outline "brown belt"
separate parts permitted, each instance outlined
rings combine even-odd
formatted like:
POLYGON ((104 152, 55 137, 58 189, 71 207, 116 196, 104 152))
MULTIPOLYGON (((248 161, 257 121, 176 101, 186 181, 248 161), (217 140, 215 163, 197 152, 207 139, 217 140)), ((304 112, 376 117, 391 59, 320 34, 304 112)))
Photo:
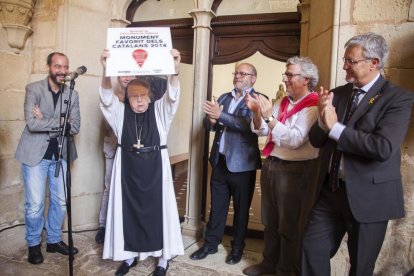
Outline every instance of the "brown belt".
POLYGON ((289 162, 291 161, 281 159, 277 157, 273 156, 269 156, 266 158, 273 162, 289 162))

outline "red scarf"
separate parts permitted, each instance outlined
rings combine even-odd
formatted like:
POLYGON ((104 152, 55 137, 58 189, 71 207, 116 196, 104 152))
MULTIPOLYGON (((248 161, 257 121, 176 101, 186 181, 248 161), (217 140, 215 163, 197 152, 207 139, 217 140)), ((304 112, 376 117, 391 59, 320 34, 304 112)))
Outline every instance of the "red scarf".
MULTIPOLYGON (((306 96, 297 104, 289 111, 287 111, 288 109, 289 104, 289 100, 288 96, 285 96, 282 100, 280 104, 280 107, 277 120, 284 124, 287 119, 293 115, 301 111, 302 109, 313 106, 317 106, 319 97, 317 93, 312 92, 306 96)), ((271 130, 269 128, 269 137, 268 142, 264 148, 263 148, 262 152, 265 157, 269 156, 274 147, 274 143, 272 140, 271 130)))
POLYGON ((278 118, 277 118, 280 122, 284 124, 286 120, 287 119, 298 112, 307 107, 316 106, 317 106, 318 102, 318 98, 319 98, 317 93, 311 93, 306 96, 288 112, 287 110, 289 105, 289 101, 288 96, 285 96, 282 100, 280 106, 278 118))

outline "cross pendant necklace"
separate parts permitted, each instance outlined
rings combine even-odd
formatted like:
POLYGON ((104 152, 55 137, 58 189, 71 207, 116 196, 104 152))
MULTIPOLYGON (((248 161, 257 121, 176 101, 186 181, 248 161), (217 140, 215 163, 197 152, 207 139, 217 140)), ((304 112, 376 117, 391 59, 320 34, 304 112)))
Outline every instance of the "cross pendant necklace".
POLYGON ((136 117, 136 113, 134 114, 135 128, 137 142, 138 143, 134 144, 133 145, 134 148, 139 149, 142 147, 144 147, 144 144, 141 144, 141 140, 142 128, 143 126, 142 125, 140 126, 139 135, 138 134, 138 129, 136 117))

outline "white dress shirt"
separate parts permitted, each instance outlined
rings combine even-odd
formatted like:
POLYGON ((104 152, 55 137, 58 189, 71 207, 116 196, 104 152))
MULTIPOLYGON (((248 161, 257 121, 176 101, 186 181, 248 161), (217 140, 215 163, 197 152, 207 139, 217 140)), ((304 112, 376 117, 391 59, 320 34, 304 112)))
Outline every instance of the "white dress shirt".
MULTIPOLYGON (((318 110, 317 106, 310 106, 312 107, 307 107, 289 117, 284 124, 278 121, 276 123, 274 127, 271 131, 272 135, 272 141, 276 144, 270 154, 283 160, 294 161, 300 161, 314 159, 318 157, 319 150, 311 145, 308 138, 308 134, 311 127, 316 121, 318 116, 318 110)), ((259 136, 269 136, 269 131, 270 129, 267 123, 266 124, 262 117, 262 122, 259 129, 255 129, 253 121, 251 124, 252 131, 259 136)), ((278 116, 280 105, 282 98, 274 104, 272 113, 276 121, 278 116)), ((305 96, 295 102, 289 97, 289 101, 288 112, 305 97, 305 96)))

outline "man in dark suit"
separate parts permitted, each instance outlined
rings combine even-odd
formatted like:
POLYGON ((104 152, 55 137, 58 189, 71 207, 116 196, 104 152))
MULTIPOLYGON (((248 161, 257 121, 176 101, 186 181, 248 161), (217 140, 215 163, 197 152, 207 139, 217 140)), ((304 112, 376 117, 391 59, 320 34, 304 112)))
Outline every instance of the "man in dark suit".
POLYGON ((309 137, 313 146, 320 148, 321 161, 319 181, 321 188, 318 200, 313 210, 303 243, 302 275, 330 275, 330 258, 334 256, 339 247, 344 234, 348 234, 348 248, 350 259, 350 275, 373 275, 375 264, 385 236, 388 220, 404 217, 402 180, 400 170, 400 147, 403 142, 409 123, 414 94, 390 83, 380 74, 388 54, 388 48, 385 39, 378 34, 367 33, 350 38, 345 45, 345 53, 343 58, 347 84, 336 88, 331 93, 321 87, 319 102, 319 119, 310 130, 309 137))
MULTIPOLYGON (((21 137, 16 153, 16 159, 22 162, 22 170, 25 193, 25 211, 26 239, 29 249, 28 261, 33 264, 39 264, 43 262, 43 257, 41 251, 41 235, 44 226, 46 231, 47 252, 57 252, 65 255, 69 255, 69 248, 62 240, 62 227, 66 210, 66 205, 64 179, 66 172, 68 154, 71 161, 75 160, 77 156, 73 135, 79 133, 80 125, 79 96, 77 92, 73 91, 66 130, 70 130, 70 137, 64 141, 59 177, 55 177, 55 170, 59 153, 58 137, 61 124, 61 114, 66 113, 67 107, 66 103, 69 98, 69 87, 64 84, 64 78, 69 72, 69 64, 67 56, 58 52, 52 52, 47 58, 47 64, 49 71, 49 76, 42 80, 27 85, 24 106, 26 125, 21 137), (48 182, 50 198, 46 221, 44 221, 46 178, 48 182), (68 153, 66 143, 69 143, 70 149, 68 153)), ((74 247, 72 252, 75 254, 79 251, 74 247)))
POLYGON ((253 65, 244 62, 236 67, 233 80, 234 87, 233 91, 221 95, 217 101, 207 101, 204 105, 204 110, 207 115, 204 120, 204 125, 207 130, 216 131, 210 156, 212 171, 210 187, 211 191, 211 209, 206 231, 204 245, 189 257, 194 260, 204 259, 207 255, 216 253, 223 236, 231 197, 233 198, 233 206, 234 210, 232 251, 225 260, 227 264, 236 264, 241 260, 244 247, 249 217, 249 210, 255 186, 256 172, 261 166, 261 162, 257 135, 251 132, 250 125, 253 115, 244 102, 245 95, 255 93, 253 86, 257 77, 257 71, 253 65))

